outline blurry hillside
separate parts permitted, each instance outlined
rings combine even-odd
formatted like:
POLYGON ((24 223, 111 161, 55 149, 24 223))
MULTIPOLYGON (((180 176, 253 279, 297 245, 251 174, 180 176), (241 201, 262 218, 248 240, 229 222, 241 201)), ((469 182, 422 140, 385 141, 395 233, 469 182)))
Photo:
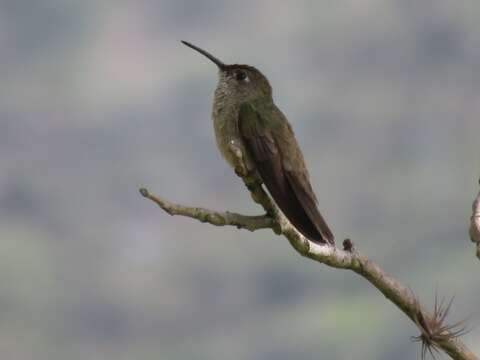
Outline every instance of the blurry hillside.
MULTIPOLYGON (((479 265, 467 236, 468 218, 480 171, 480 3, 476 1, 430 0, 304 1, 107 1, 5 0, 0 3, 0 247, 0 346, 4 359, 139 359, 232 359, 419 359, 419 347, 408 339, 418 331, 374 289, 351 273, 332 270, 299 257, 285 240, 265 231, 252 234, 228 228, 215 228, 186 219, 169 217, 137 194, 141 185, 174 201, 253 214, 260 211, 216 150, 209 116, 217 69, 209 62, 180 44, 180 38, 198 44, 227 62, 249 63, 261 69, 271 81, 276 102, 292 122, 307 161, 321 208, 339 240, 349 236, 373 259, 416 291, 424 303, 432 303, 436 286, 444 296, 456 295, 452 317, 457 320, 474 313, 473 325, 478 325, 479 265)), ((473 350, 480 354, 480 333, 478 326, 463 339, 473 350)))

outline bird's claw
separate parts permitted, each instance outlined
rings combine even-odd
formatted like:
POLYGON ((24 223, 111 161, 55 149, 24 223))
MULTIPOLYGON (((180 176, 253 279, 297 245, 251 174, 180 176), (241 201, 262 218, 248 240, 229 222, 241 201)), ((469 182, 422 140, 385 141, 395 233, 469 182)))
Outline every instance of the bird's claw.
POLYGON ((243 166, 242 166, 239 165, 234 168, 235 173, 238 177, 242 177, 242 178, 246 176, 247 175, 243 166))

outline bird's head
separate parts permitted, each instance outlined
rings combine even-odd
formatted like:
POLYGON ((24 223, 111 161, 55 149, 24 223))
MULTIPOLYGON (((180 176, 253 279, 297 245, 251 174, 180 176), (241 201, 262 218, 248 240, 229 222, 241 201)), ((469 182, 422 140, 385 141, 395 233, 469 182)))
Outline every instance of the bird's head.
POLYGON ((257 69, 249 65, 235 64, 229 65, 224 63, 206 51, 186 41, 182 41, 183 44, 197 51, 209 59, 216 64, 219 70, 219 79, 216 92, 228 97, 230 101, 234 101, 238 103, 262 99, 271 99, 272 95, 272 89, 266 77, 257 69))

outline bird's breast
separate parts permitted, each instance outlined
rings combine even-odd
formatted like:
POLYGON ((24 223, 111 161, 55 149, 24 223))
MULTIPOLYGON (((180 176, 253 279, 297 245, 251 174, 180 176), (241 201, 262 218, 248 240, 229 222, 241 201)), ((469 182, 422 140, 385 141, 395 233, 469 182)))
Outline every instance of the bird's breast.
POLYGON ((243 142, 240 135, 238 125, 238 118, 239 108, 236 106, 224 106, 214 103, 212 114, 215 136, 217 145, 222 155, 232 167, 235 167, 236 160, 231 152, 231 143, 243 150, 244 149, 243 142))

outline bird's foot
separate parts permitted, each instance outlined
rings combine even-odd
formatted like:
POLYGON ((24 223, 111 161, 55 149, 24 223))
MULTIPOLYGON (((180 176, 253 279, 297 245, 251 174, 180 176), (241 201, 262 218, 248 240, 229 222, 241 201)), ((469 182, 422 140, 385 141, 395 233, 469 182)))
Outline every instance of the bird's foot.
POLYGON ((243 178, 247 176, 246 169, 242 166, 235 166, 234 170, 236 175, 239 177, 243 178))

